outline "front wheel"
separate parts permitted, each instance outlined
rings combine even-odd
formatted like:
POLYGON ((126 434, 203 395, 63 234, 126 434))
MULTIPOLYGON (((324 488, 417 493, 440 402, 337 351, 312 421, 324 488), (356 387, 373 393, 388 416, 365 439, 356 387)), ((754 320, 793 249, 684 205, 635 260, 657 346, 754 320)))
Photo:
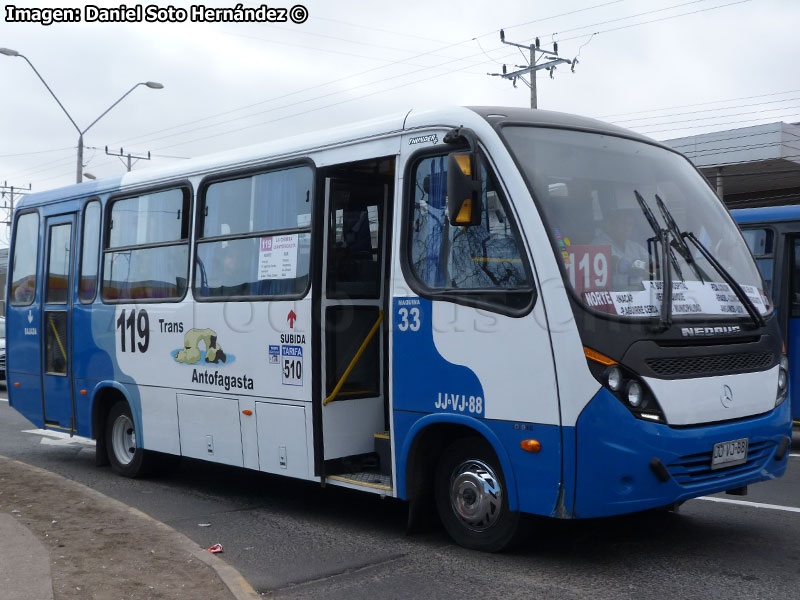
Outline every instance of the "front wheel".
POLYGON ((131 478, 137 477, 144 472, 144 450, 137 447, 135 426, 128 403, 120 400, 115 403, 110 410, 106 424, 106 445, 108 457, 113 470, 123 476, 131 478))
POLYGON ((442 522, 449 535, 460 545, 472 549, 490 552, 500 551, 513 542, 517 533, 520 516, 518 511, 509 511, 506 485, 499 463, 492 449, 485 440, 478 438, 465 438, 455 442, 445 450, 437 465, 435 483, 436 504, 442 522))

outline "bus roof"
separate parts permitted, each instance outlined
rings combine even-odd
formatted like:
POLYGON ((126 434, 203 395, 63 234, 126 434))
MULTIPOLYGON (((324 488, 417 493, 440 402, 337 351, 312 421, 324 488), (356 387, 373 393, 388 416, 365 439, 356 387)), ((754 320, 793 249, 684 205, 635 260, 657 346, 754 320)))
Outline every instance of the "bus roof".
POLYGON ((749 224, 763 222, 771 222, 795 220, 800 219, 800 205, 786 205, 782 206, 773 206, 730 210, 731 214, 738 223, 743 224, 749 224))
POLYGON ((354 143, 372 138, 402 133, 424 128, 465 126, 475 129, 486 126, 487 121, 495 130, 506 124, 525 124, 573 129, 626 137, 669 148, 651 139, 626 129, 589 118, 560 112, 507 107, 483 106, 479 107, 451 107, 425 111, 414 110, 382 118, 358 122, 332 128, 269 141, 199 157, 173 165, 129 172, 121 176, 76 184, 26 195, 18 205, 19 209, 60 201, 97 195, 133 186, 150 185, 165 181, 205 174, 232 167, 244 167, 270 160, 288 159, 303 153, 309 153, 335 146, 354 143))

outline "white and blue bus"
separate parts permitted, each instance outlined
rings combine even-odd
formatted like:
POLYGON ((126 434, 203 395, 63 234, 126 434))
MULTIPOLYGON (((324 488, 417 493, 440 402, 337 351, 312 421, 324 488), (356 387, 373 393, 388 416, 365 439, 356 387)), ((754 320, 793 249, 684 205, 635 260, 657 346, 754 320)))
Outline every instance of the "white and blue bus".
POLYGON ((777 320, 786 344, 786 350, 789 361, 789 399, 794 426, 800 426, 800 391, 797 386, 800 376, 800 301, 800 205, 786 205, 732 210, 731 214, 737 222, 761 272, 767 290, 774 302, 777 320))
POLYGON ((418 507, 434 501, 447 532, 470 549, 500 550, 515 538, 522 513, 565 518, 601 517, 672 505, 715 492, 742 493, 749 484, 778 477, 785 472, 791 432, 785 358, 775 312, 752 256, 729 213, 687 158, 648 138, 592 120, 557 113, 509 108, 460 108, 421 112, 300 136, 186 163, 26 196, 14 216, 7 312, 9 400, 34 425, 97 439, 97 462, 132 478, 165 452, 404 499, 418 507))

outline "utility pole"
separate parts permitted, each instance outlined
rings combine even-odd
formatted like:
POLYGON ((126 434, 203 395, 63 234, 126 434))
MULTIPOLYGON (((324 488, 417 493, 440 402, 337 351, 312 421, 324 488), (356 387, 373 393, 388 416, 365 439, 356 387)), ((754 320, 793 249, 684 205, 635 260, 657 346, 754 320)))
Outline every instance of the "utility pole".
POLYGON ((119 153, 109 152, 108 146, 105 146, 105 151, 106 155, 119 157, 126 166, 129 173, 132 169, 132 159, 139 160, 151 160, 151 154, 149 150, 146 156, 142 156, 134 155, 130 153, 125 154, 123 149, 120 147, 119 153), (127 158, 127 162, 122 159, 127 158))
POLYGON ((502 43, 529 51, 529 65, 517 65, 517 70, 509 72, 504 64, 502 73, 489 73, 490 76, 497 76, 511 80, 515 88, 517 79, 522 80, 531 90, 530 102, 532 110, 538 108, 536 77, 536 71, 545 69, 549 70, 551 78, 557 65, 562 64, 570 64, 573 72, 578 60, 563 59, 558 56, 558 43, 554 42, 552 51, 541 49, 539 37, 535 38, 534 44, 526 45, 506 41, 504 31, 500 29, 500 38, 502 43), (547 62, 537 64, 537 53, 548 56, 547 62), (523 76, 528 74, 528 80, 523 76))
POLYGON ((7 181, 4 181, 4 185, 0 185, 0 198, 5 198, 6 194, 9 195, 8 218, 2 222, 10 227, 13 220, 13 215, 15 199, 15 194, 21 196, 30 192, 32 188, 30 182, 27 187, 11 186, 8 185, 7 181))
POLYGON ((10 233, 13 220, 14 206, 17 196, 21 196, 27 194, 32 188, 30 182, 27 188, 12 185, 8 185, 7 181, 4 181, 3 185, 0 185, 0 198, 4 199, 8 193, 9 199, 8 207, 5 206, 5 201, 3 208, 8 208, 8 216, 6 221, 0 221, 8 226, 8 241, 10 246, 11 237, 10 233))

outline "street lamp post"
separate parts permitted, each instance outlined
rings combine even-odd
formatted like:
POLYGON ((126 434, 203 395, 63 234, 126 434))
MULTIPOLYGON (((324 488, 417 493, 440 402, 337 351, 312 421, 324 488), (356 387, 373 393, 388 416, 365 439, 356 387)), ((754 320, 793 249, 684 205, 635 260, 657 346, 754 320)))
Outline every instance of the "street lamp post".
POLYGON ((126 97, 138 87, 143 85, 152 89, 162 89, 164 86, 160 83, 152 81, 142 82, 136 84, 116 101, 89 125, 82 131, 41 75, 27 57, 14 50, 6 48, 0 48, 0 54, 12 57, 21 57, 26 61, 55 100, 75 128, 79 135, 77 150, 77 184, 83 181, 83 152, 84 148, 83 139, 84 134, 126 97))

